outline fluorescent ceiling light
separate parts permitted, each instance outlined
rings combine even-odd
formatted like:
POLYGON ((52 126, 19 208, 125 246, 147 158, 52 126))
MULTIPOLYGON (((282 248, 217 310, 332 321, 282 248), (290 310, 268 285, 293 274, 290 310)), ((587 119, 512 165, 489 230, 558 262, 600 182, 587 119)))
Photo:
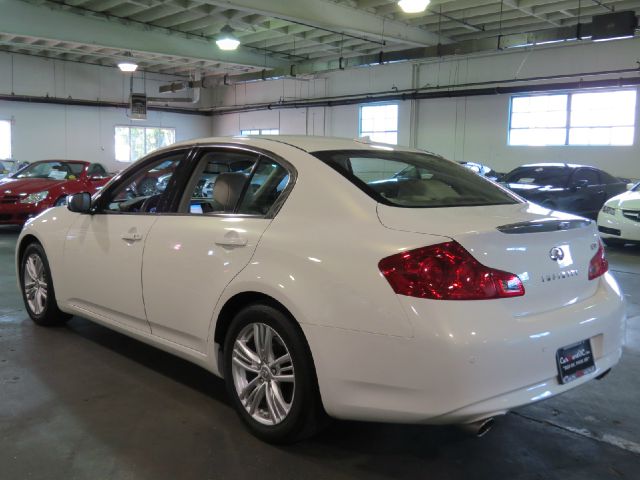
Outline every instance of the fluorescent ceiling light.
POLYGON ((216 44, 221 50, 225 50, 229 51, 232 50, 236 50, 240 44, 240 40, 234 35, 233 30, 229 25, 225 25, 221 30, 216 40, 216 44))
POLYGON ((397 2, 399 6, 405 13, 420 13, 425 11, 431 0, 401 0, 397 2))
POLYGON ((117 64, 119 69, 123 72, 134 72, 137 70, 138 66, 137 64, 131 61, 122 61, 124 62, 120 62, 117 64))

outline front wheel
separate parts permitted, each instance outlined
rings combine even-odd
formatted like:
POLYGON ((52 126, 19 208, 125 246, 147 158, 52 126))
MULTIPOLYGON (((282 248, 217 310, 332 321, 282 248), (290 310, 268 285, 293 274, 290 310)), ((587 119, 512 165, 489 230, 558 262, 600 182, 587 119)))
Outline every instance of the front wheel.
POLYGON ((308 348, 300 330, 291 319, 279 310, 269 305, 257 304, 245 308, 236 315, 231 324, 225 340, 224 351, 224 372, 227 388, 237 412, 252 432, 261 439, 275 443, 288 443, 313 435, 317 430, 324 416, 320 401, 314 368, 308 348))
POLYGON ((57 304, 50 270, 46 255, 41 245, 34 242, 27 246, 21 259, 20 282, 23 298, 27 312, 32 320, 38 325, 47 326, 63 325, 71 316, 59 310, 57 304))

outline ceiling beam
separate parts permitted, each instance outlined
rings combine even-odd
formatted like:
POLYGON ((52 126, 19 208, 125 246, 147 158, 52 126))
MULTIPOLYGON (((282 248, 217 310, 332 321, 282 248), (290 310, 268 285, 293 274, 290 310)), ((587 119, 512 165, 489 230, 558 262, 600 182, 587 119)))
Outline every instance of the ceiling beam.
POLYGON ((214 61, 265 68, 287 67, 289 62, 240 49, 234 52, 224 52, 216 48, 212 41, 195 37, 191 38, 183 34, 130 22, 104 18, 99 15, 81 15, 58 8, 32 5, 19 0, 0 0, 0 33, 28 36, 117 49, 123 51, 162 54, 198 60, 214 61))
POLYGON ((346 5, 334 3, 327 0, 298 0, 286 2, 279 0, 202 0, 207 4, 264 15, 307 25, 340 33, 343 32, 362 36, 377 41, 383 38, 412 45, 422 46, 435 45, 439 43, 452 43, 448 38, 439 38, 437 34, 422 28, 411 26, 404 22, 388 19, 363 10, 350 7, 346 5))

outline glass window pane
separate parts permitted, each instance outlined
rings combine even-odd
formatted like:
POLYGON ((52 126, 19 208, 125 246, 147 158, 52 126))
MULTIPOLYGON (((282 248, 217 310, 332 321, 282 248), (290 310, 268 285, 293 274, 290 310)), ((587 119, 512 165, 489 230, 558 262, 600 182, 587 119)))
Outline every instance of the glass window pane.
POLYGON ((512 112, 530 112, 530 97, 512 97, 512 112))
POLYGON ((0 159, 12 159, 11 144, 11 122, 3 120, 4 121, 0 121, 0 159))
POLYGON ((634 127, 618 127, 611 129, 611 145, 622 146, 628 146, 633 145, 634 139, 634 127))
POLYGON ((561 145, 565 144, 565 140, 566 130, 563 128, 533 128, 531 129, 512 129, 510 133, 509 144, 514 146, 521 145, 536 146, 557 145, 561 145))
POLYGON ((133 161, 137 160, 145 155, 145 129, 138 127, 130 127, 131 160, 133 161))
POLYGON ((115 126, 115 152, 116 160, 121 161, 134 161, 156 149, 174 144, 176 132, 174 128, 143 127, 115 126))
POLYGON ((397 144, 398 116, 398 104, 388 104, 386 105, 369 105, 360 107, 360 137, 368 137, 374 141, 397 144))
POLYGON ((115 154, 116 160, 121 161, 127 162, 131 160, 130 153, 130 127, 123 127, 115 126, 115 154))
POLYGON ((112 192, 107 202, 106 210, 116 212, 156 213, 161 196, 165 193, 168 183, 178 163, 184 155, 181 153, 159 159, 141 171, 130 177, 112 192))
MULTIPOLYGON (((590 136, 587 144, 595 145, 606 145, 615 144, 612 138, 613 132, 602 127, 634 127, 635 120, 636 90, 620 90, 618 91, 592 92, 577 93, 572 95, 571 127, 598 127, 590 130, 590 136)), ((586 144, 583 132, 569 136, 575 139, 573 144, 586 144)), ((628 133, 619 133, 625 137, 617 137, 616 141, 628 142, 628 133)), ((627 132, 627 130, 617 130, 616 132, 627 132)))
POLYGON ((276 162, 267 159, 261 160, 256 170, 251 178, 249 185, 238 209, 238 213, 249 214, 266 215, 287 185, 289 180, 289 175, 287 170, 276 162))
POLYGON ((569 136, 569 145, 589 145, 589 128, 571 128, 569 136))

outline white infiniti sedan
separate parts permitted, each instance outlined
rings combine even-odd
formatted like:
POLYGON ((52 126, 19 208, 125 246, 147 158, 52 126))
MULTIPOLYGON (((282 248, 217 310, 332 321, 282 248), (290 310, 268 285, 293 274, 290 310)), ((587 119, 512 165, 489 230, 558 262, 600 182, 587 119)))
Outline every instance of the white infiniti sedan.
POLYGON ((598 215, 597 223, 600 234, 604 242, 610 246, 621 246, 628 242, 640 243, 640 182, 626 192, 607 200, 598 215))
POLYGON ((92 199, 86 193, 72 196, 67 207, 50 208, 23 227, 16 251, 17 269, 27 311, 38 325, 57 325, 77 314, 187 359, 224 378, 234 407, 253 433, 268 441, 287 442, 313 434, 325 416, 370 421, 470 425, 482 434, 494 418, 507 410, 559 394, 607 373, 620 360, 624 329, 624 309, 620 290, 610 274, 594 222, 532 205, 459 165, 428 153, 343 139, 280 136, 206 139, 179 144, 153 153, 122 172, 92 199), (139 197, 137 183, 169 160, 171 176, 162 191, 139 197), (252 167, 218 174, 210 192, 197 187, 220 163, 244 165, 250 160, 252 167))

